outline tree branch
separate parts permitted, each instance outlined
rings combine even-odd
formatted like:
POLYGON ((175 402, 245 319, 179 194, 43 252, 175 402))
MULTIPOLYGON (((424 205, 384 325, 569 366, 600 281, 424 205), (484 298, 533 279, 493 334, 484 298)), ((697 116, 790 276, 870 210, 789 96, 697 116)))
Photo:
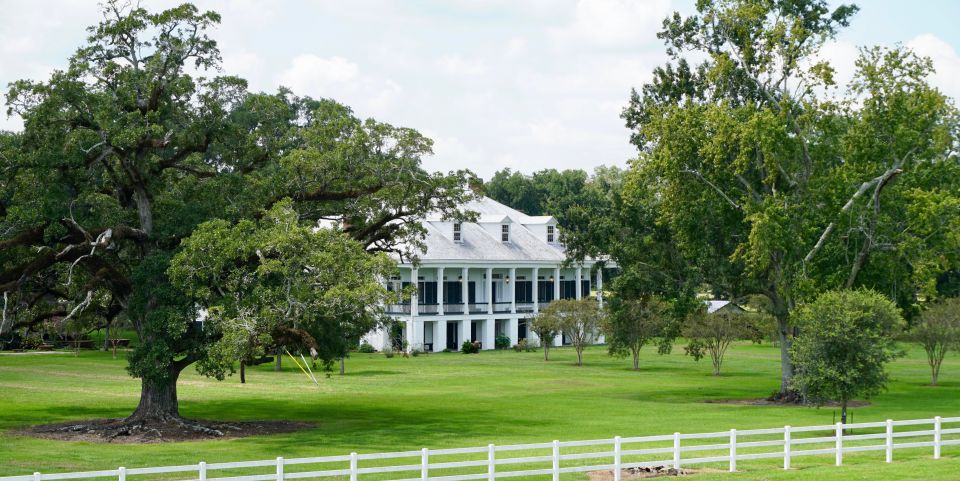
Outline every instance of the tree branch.
POLYGON ((698 171, 690 169, 682 169, 681 172, 692 174, 698 178, 703 182, 714 190, 727 201, 730 205, 739 210, 741 206, 728 196, 720 189, 714 184, 708 180, 701 174, 698 171))

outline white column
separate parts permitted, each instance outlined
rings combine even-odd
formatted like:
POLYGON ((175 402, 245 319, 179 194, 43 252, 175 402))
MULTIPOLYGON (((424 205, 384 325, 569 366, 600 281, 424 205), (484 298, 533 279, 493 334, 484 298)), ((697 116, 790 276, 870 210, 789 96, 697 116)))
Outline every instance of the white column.
POLYGON ((539 344, 540 340, 536 333, 533 332, 530 328, 529 324, 528 322, 527 336, 528 342, 532 343, 536 343, 539 344))
POLYGON ((483 320, 483 324, 482 347, 485 350, 495 349, 495 339, 496 335, 495 324, 495 319, 491 318, 483 320))
MULTIPOLYGON (((538 281, 539 268, 535 266, 532 270, 532 280, 533 278, 532 290, 533 312, 538 314, 539 310, 538 289, 539 279, 538 281)), ((529 336, 529 329, 528 334, 529 336)))
POLYGON ((412 316, 405 322, 404 333, 404 338, 407 342, 407 349, 408 351, 413 348, 414 340, 414 327, 413 329, 414 321, 412 316))
POLYGON ((391 336, 392 333, 390 327, 382 327, 381 330, 381 345, 379 348, 381 351, 388 346, 392 349, 393 347, 393 340, 391 336))
POLYGON ((509 291, 511 306, 510 312, 516 314, 516 282, 517 284, 516 275, 516 268, 510 267, 509 274, 510 285, 509 291))
POLYGON ((518 318, 512 317, 507 320, 507 334, 510 339, 510 345, 513 346, 518 343, 518 318))
MULTIPOLYGON (((460 330, 461 334, 460 345, 465 341, 472 341, 471 332, 471 319, 465 319, 460 322, 460 330)), ((459 350, 460 346, 457 346, 459 350)))
POLYGON ((598 267, 597 272, 596 286, 597 292, 597 297, 600 309, 602 308, 604 299, 603 298, 603 292, 602 294, 603 285, 602 268, 598 267))
POLYGON ((493 306, 492 289, 493 283, 492 274, 493 268, 486 268, 486 290, 485 294, 487 299, 487 314, 493 314, 493 306))
POLYGON ((437 320, 435 324, 434 333, 434 352, 439 352, 444 350, 447 346, 447 340, 446 336, 447 332, 447 321, 441 320, 437 320))
POLYGON ((560 300, 560 266, 554 268, 554 300, 560 300))
POLYGON ((418 314, 418 295, 419 289, 418 268, 411 268, 411 281, 414 285, 414 289, 413 293, 411 297, 411 317, 416 317, 418 314))
MULTIPOLYGON (((468 277, 469 269, 468 267, 463 267, 461 277, 462 275, 462 293, 463 313, 466 317, 469 313, 469 281, 468 277)), ((469 334, 469 329, 466 333, 469 334)), ((464 340, 469 338, 463 338, 464 340)))
POLYGON ((444 295, 444 281, 443 277, 444 273, 444 267, 436 267, 437 279, 437 304, 438 302, 437 313, 439 315, 444 315, 444 303, 443 299, 444 295))
POLYGON ((575 284, 576 282, 575 294, 575 298, 579 301, 582 297, 582 267, 578 266, 576 269, 575 284))

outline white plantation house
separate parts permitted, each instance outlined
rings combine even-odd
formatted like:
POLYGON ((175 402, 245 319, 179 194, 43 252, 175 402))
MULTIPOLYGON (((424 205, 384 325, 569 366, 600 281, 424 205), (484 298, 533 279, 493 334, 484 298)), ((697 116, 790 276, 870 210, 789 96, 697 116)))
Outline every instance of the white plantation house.
MULTIPOLYGON (((527 328, 527 320, 554 299, 582 298, 590 295, 592 286, 596 285, 597 299, 602 306, 602 271, 594 268, 596 261, 589 259, 578 265, 562 267, 566 258, 564 248, 560 243, 556 218, 549 216, 529 216, 486 197, 480 197, 466 204, 463 209, 480 214, 476 223, 446 221, 438 216, 428 217, 423 224, 427 231, 425 252, 420 253, 418 265, 400 262, 400 275, 388 280, 388 289, 399 292, 412 282, 417 282, 417 292, 407 301, 386 305, 386 312, 399 321, 393 329, 383 329, 369 334, 363 339, 377 349, 407 341, 408 348, 435 352, 447 349, 458 350, 464 341, 479 341, 484 349, 493 349, 497 335, 507 336, 512 346, 524 339, 536 340, 536 336, 527 328)), ((563 344, 559 335, 554 344, 563 344)))

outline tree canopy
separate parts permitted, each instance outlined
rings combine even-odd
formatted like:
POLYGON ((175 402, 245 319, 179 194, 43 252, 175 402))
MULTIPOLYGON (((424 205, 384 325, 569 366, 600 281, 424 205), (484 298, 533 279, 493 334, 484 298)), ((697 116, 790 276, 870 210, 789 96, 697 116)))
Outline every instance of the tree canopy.
POLYGON ((219 67, 221 53, 207 32, 219 22, 220 16, 186 4, 157 13, 112 0, 103 5, 103 18, 62 70, 55 71, 46 82, 15 81, 8 94, 8 109, 24 118, 24 131, 0 134, 0 162, 6 174, 0 186, 0 284, 14 328, 34 325, 51 318, 126 316, 141 340, 130 357, 129 372, 142 380, 141 403, 131 420, 178 419, 175 382, 181 370, 196 362, 214 376, 223 372, 225 346, 247 312, 257 311, 277 326, 297 326, 307 316, 324 317, 317 329, 365 328, 376 315, 377 288, 356 276, 385 272, 379 251, 409 256, 419 248, 424 231, 419 221, 430 210, 458 217, 458 207, 468 196, 469 172, 428 173, 420 167, 422 157, 431 153, 432 142, 413 129, 358 118, 349 108, 332 100, 299 97, 284 89, 274 94, 249 92, 244 80, 230 76, 203 76, 219 67), (193 329, 198 308, 212 308, 216 329, 193 329), (311 282, 320 282, 324 289, 312 294, 302 289, 311 282), (333 292, 344 304, 327 305, 333 292), (320 310, 306 315, 304 305, 320 310))
MULTIPOLYGON (((633 93, 623 115, 639 153, 625 181, 624 205, 646 205, 650 212, 645 229, 665 240, 665 247, 681 258, 679 273, 689 286, 704 283, 727 299, 759 294, 767 298, 767 308, 777 318, 782 356, 782 380, 779 395, 788 397, 792 369, 790 312, 826 289, 866 286, 885 293, 909 312, 920 293, 934 294, 938 276, 957 263, 958 246, 954 233, 958 217, 957 113, 950 100, 927 82, 933 66, 904 48, 862 50, 853 82, 838 87, 832 67, 819 56, 825 44, 850 22, 857 9, 847 5, 830 6, 823 0, 757 2, 729 0, 698 3, 695 15, 668 17, 660 34, 671 61, 654 71, 654 80, 633 93), (689 58, 704 59, 692 66, 689 58)), ((659 266, 642 255, 619 265, 659 266)), ((656 250, 652 255, 670 259, 656 250)))
POLYGON ((867 290, 826 291, 814 301, 798 310, 795 317, 801 333, 795 338, 791 350, 798 370, 792 384, 806 399, 819 405, 831 400, 840 402, 842 410, 842 421, 846 422, 847 403, 856 396, 870 397, 882 391, 886 386, 888 375, 885 365, 903 353, 897 349, 894 336, 904 328, 904 322, 895 304, 881 294, 867 290))

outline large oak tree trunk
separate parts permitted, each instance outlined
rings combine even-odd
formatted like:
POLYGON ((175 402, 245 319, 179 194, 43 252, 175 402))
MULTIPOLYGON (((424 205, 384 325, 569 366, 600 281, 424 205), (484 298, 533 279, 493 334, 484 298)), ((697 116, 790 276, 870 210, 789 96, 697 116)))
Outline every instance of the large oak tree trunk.
POLYGON ((180 371, 172 367, 170 376, 162 380, 141 379, 141 395, 139 403, 134 412, 125 420, 127 423, 162 422, 181 419, 179 412, 176 386, 180 371))
POLYGON ((782 397, 789 396, 792 391, 790 386, 793 378, 793 366, 789 351, 792 342, 789 331, 789 327, 785 320, 778 319, 778 332, 781 355, 781 385, 778 394, 782 397))
MULTIPOLYGON (((791 403, 801 402, 801 399, 797 392, 791 388, 794 369, 790 353, 790 349, 792 340, 789 323, 789 313, 788 302, 779 295, 772 295, 768 294, 768 298, 773 302, 773 314, 777 321, 777 328, 780 347, 781 361, 781 384, 779 389, 771 398, 772 400, 791 403)), ((771 292, 776 292, 776 288, 771 288, 771 292)))

